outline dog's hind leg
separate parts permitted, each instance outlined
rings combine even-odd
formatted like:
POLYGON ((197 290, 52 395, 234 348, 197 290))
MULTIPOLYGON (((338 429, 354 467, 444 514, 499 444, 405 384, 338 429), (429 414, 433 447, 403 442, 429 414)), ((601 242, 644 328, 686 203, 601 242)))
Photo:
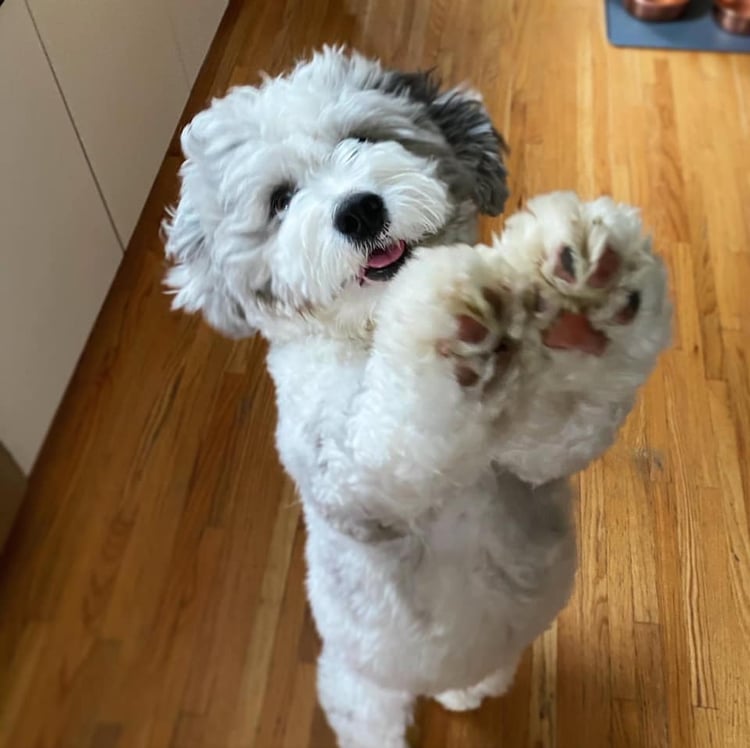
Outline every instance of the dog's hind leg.
POLYGON ((320 702, 337 737, 340 748, 407 748, 406 731, 412 719, 413 694, 382 688, 356 671, 342 658, 325 647, 318 661, 318 689, 320 702))
POLYGON ((468 711, 478 708, 485 698, 501 696, 509 689, 512 684, 516 669, 516 662, 512 665, 500 668, 474 686, 464 689, 449 690, 436 695, 435 699, 446 709, 450 711, 468 711))

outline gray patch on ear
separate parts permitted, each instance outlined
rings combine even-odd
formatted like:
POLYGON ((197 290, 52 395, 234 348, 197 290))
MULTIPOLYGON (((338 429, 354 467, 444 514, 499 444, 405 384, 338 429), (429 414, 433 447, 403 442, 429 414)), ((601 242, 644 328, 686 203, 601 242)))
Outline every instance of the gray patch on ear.
POLYGON ((474 201, 481 212, 491 215, 497 215, 502 212, 508 195, 506 179, 507 172, 502 159, 507 150, 506 143, 494 127, 482 103, 467 97, 464 93, 455 91, 438 98, 429 108, 430 116, 439 126, 461 162, 469 167, 470 173, 474 180, 474 201))
POLYGON ((495 128, 483 104, 466 92, 456 89, 440 95, 440 82, 431 71, 411 73, 393 72, 387 73, 380 85, 383 90, 394 95, 403 95, 424 106, 424 113, 429 122, 440 131, 451 149, 454 158, 449 161, 445 160, 442 154, 438 154, 448 182, 460 198, 470 198, 482 213, 496 215, 502 212, 508 193, 506 180, 507 174, 502 158, 507 152, 507 145, 495 128))
POLYGON ((206 236, 197 209, 184 188, 177 206, 170 210, 162 226, 166 255, 171 265, 164 280, 174 295, 173 308, 181 308, 191 313, 200 311, 208 323, 228 337, 243 338, 254 334, 255 330, 250 324, 240 301, 232 294, 222 273, 215 265, 211 258, 206 236))
POLYGON ((405 94, 414 101, 428 105, 432 103, 438 97, 440 89, 440 82, 432 69, 425 71, 409 72, 389 71, 384 79, 381 87, 385 92, 397 95, 405 94))

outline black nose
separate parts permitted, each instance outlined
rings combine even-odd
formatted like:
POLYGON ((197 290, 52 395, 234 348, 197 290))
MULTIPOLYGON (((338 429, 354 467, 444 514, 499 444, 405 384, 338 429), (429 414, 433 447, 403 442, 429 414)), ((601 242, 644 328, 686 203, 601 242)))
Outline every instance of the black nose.
POLYGON ((337 230, 354 241, 360 242, 376 238, 385 228, 387 220, 387 212, 383 200, 376 193, 363 192, 352 195, 344 200, 335 211, 334 224, 337 230))

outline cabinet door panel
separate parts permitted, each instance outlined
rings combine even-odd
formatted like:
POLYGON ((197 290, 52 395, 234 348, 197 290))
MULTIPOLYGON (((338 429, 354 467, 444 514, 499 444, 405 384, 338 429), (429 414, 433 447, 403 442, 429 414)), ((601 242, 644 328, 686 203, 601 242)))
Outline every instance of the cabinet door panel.
POLYGON ((191 0, 187 3, 183 0, 167 0, 168 9, 189 85, 193 84, 204 60, 227 5, 227 0, 191 0))
POLYGON ((127 245, 188 95, 189 89, 164 0, 29 0, 29 6, 75 124, 123 244, 127 245))
POLYGON ((122 256, 119 245, 24 2, 17 1, 0 6, 0 184, 0 349, 0 438, 25 472, 31 467, 122 256))

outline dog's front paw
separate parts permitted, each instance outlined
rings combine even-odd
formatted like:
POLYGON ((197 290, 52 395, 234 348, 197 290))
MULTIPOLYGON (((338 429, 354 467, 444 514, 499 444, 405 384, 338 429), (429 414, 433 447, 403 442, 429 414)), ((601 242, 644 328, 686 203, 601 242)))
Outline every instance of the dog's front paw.
POLYGON ((436 338, 435 345, 437 353, 452 362, 454 377, 460 386, 465 388, 482 387, 499 380, 508 372, 518 351, 519 341, 513 335, 514 321, 518 314, 516 299, 508 288, 500 284, 489 285, 466 283, 454 288, 446 301, 452 316, 452 328, 447 335, 436 338))
POLYGON ((519 271, 525 285, 535 296, 531 327, 537 330, 537 339, 550 355, 557 351, 579 352, 595 358, 623 354, 627 357, 649 359, 665 345, 669 336, 670 309, 666 296, 666 276, 662 261, 652 253, 649 240, 642 235, 638 211, 605 198, 586 204, 571 193, 553 193, 532 200, 527 210, 509 220, 508 230, 501 240, 501 247, 519 271))
POLYGON ((387 350, 398 368, 412 367, 423 382, 432 376, 453 380, 452 390, 457 384, 461 390, 483 392, 486 385, 505 379, 517 356, 526 313, 515 291, 511 268, 495 257, 491 263, 486 256, 490 249, 460 245, 452 247, 423 249, 395 280, 382 307, 377 332, 377 345, 382 350, 387 350))
POLYGON ((545 283, 540 285, 537 306, 539 327, 543 344, 552 349, 576 351, 596 356, 604 355, 616 330, 632 323, 640 312, 643 295, 639 276, 640 266, 636 256, 626 257, 611 245, 605 243, 597 257, 586 257, 579 247, 567 243, 550 253, 539 268, 545 283))

